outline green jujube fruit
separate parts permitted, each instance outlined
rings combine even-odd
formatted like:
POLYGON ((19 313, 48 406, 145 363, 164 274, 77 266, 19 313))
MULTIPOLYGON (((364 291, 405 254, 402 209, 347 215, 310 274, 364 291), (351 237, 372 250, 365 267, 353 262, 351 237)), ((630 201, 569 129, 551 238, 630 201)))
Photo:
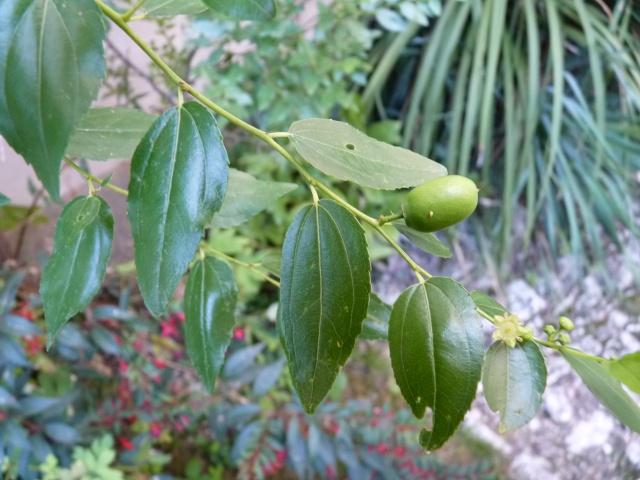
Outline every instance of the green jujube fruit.
POLYGON ((434 179, 412 190, 408 195, 406 201, 402 206, 405 221, 407 226, 415 230, 423 232, 433 232, 449 227, 465 219, 472 214, 478 204, 478 189, 474 182, 466 177, 455 175, 449 175, 434 179))

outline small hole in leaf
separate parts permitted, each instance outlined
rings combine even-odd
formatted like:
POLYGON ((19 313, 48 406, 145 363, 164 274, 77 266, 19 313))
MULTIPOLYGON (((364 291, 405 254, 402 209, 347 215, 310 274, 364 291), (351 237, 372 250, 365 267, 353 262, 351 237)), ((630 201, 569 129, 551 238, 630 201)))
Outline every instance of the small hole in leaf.
POLYGON ((346 144, 345 147, 349 150, 355 150, 355 145, 354 145, 350 143, 346 144))

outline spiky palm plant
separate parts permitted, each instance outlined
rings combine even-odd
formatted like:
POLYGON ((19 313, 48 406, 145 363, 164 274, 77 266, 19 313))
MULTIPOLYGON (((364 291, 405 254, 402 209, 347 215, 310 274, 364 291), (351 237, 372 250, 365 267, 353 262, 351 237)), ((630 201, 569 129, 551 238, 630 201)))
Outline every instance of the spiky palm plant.
POLYGON ((567 251, 597 261, 604 257, 603 233, 619 246, 624 246, 618 234, 620 225, 638 236, 638 225, 632 211, 632 196, 640 190, 634 176, 640 167, 640 10, 632 1, 542 0, 450 0, 444 4, 441 16, 427 29, 414 26, 381 44, 375 71, 363 95, 364 107, 375 115, 395 115, 403 121, 403 145, 445 163, 451 173, 476 175, 488 194, 501 200, 483 211, 495 220, 489 223, 503 260, 508 260, 512 252, 515 214, 526 211, 524 238, 527 242, 538 228, 544 230, 553 255, 567 251))

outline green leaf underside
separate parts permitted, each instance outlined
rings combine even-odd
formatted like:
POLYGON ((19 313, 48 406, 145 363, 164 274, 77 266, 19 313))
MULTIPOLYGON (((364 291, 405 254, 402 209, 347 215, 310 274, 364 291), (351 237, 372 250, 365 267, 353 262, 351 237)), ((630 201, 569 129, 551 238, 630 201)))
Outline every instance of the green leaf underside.
POLYGON ((422 250, 433 255, 443 258, 451 258, 452 254, 448 247, 443 244, 438 238, 437 236, 429 232, 419 232, 411 228, 407 227, 404 221, 395 221, 392 224, 397 230, 411 241, 415 245, 422 250))
POLYGON ((564 347, 559 350, 563 356, 601 404, 605 406, 619 421, 637 433, 640 433, 640 408, 623 389, 620 384, 599 362, 582 356, 569 348, 564 347))
POLYGON ((204 4, 213 10, 226 16, 240 20, 266 20, 274 18, 276 13, 276 8, 273 0, 203 0, 204 4))
POLYGON ((110 208, 101 197, 77 197, 64 208, 56 226, 53 252, 43 272, 40 288, 44 309, 45 319, 48 336, 47 345, 49 347, 60 330, 72 316, 84 310, 89 302, 98 291, 104 278, 111 250, 113 235, 113 218, 110 208))
POLYGON ((481 376, 484 353, 482 329, 472 301, 467 291, 458 283, 448 278, 433 277, 424 283, 411 286, 404 291, 393 306, 389 327, 389 346, 393 372, 402 394, 417 418, 423 418, 429 406, 432 411, 433 430, 423 429, 420 434, 420 443, 425 450, 430 451, 440 447, 451 437, 463 419, 474 399, 481 376))
POLYGON ((225 353, 230 342, 235 322, 235 311, 237 299, 237 290, 232 270, 225 262, 213 257, 208 257, 196 263, 189 275, 184 294, 185 328, 185 338, 188 354, 199 375, 201 380, 210 393, 214 390, 216 380, 225 358, 225 353))
POLYGON ((59 177, 61 161, 76 125, 89 108, 91 101, 96 97, 105 71, 103 45, 105 31, 100 10, 93 0, 3 0, 0 4, 0 103, 0 132, 11 146, 31 165, 49 193, 55 200, 59 200, 59 177))
POLYGON ((485 356, 483 371, 483 382, 484 394, 488 404, 492 411, 501 412, 500 433, 516 430, 530 421, 539 409, 546 384, 547 373, 544 358, 539 348, 535 343, 530 341, 518 342, 515 348, 510 348, 503 342, 499 341, 492 344, 485 356))
POLYGON ((427 158, 408 150, 381 142, 368 136, 346 123, 324 119, 308 119, 294 122, 290 127, 289 136, 297 151, 304 159, 323 172, 336 178, 353 182, 361 186, 389 190, 420 185, 430 180, 446 175, 447 171, 445 167, 427 158))
POLYGON ((332 200, 322 200, 318 204, 307 206, 301 210, 288 230, 284 241, 279 318, 279 333, 288 357, 292 380, 303 407, 308 413, 312 413, 329 391, 340 370, 352 352, 366 316, 371 288, 370 277, 370 265, 364 231, 351 213, 332 200))
POLYGON ((90 109, 86 116, 81 120, 70 140, 66 154, 73 157, 102 161, 123 158, 130 158, 135 150, 141 139, 158 116, 130 108, 114 107, 90 109))
POLYGON ((477 308, 483 311, 488 314, 492 317, 497 316, 503 316, 506 311, 508 310, 484 292, 475 290, 471 292, 471 297, 473 301, 477 308))
POLYGON ((171 16, 185 14, 187 15, 200 13, 206 10, 206 7, 201 0, 147 0, 143 5, 141 9, 147 17, 154 17, 171 16))
POLYGON ((619 381, 623 383, 634 392, 640 394, 640 352, 636 352, 624 356, 617 360, 608 360, 602 363, 604 368, 619 381))
POLYGON ((279 182, 261 181, 246 173, 235 169, 229 169, 229 180, 224 202, 219 212, 215 215, 210 223, 211 227, 228 228, 242 224, 263 210, 272 206, 277 199, 297 188, 296 184, 279 182))
POLYGON ((360 339, 367 340, 386 340, 388 336, 389 323, 391 312, 391 307, 385 303, 376 295, 371 292, 367 315, 363 324, 362 332, 360 335, 360 339))
POLYGON ((2 206, 10 204, 11 200, 6 196, 1 193, 0 194, 0 206, 2 206))
POLYGON ((181 108, 173 107, 156 120, 135 151, 132 160, 128 200, 128 216, 131 224, 139 286, 146 306, 153 315, 159 315, 164 312, 180 279, 193 257, 203 233, 206 223, 221 208, 228 178, 228 158, 214 117, 206 108, 195 102, 187 102, 181 108))

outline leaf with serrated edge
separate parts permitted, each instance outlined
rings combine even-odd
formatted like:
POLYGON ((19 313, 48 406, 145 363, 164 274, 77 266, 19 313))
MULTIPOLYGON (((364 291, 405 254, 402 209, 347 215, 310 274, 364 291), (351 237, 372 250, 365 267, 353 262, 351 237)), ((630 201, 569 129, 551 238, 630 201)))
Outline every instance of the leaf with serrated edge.
POLYGON ((105 73, 103 43, 105 31, 100 10, 94 0, 3 0, 0 4, 0 62, 2 73, 0 77, 0 133, 7 141, 33 168, 52 198, 59 200, 59 179, 61 162, 72 133, 96 96, 105 73))
POLYGON ((633 391, 640 394, 640 352, 636 352, 624 356, 617 360, 608 360, 603 362, 602 364, 616 379, 624 384, 633 391))
POLYGON ((389 190, 420 185, 430 180, 446 175, 447 171, 445 167, 429 159, 411 151, 375 140, 346 123, 324 119, 308 119, 294 122, 289 129, 289 137, 300 155, 319 170, 338 179, 350 181, 362 186, 389 190))
POLYGON ((450 250, 439 240, 437 236, 429 232, 420 232, 410 228, 402 221, 397 221, 392 223, 395 228, 415 245, 422 250, 433 255, 443 258, 451 258, 452 255, 450 250))
POLYGON ((203 0, 204 4, 214 11, 239 20, 267 20, 275 17, 276 10, 274 0, 203 0))
POLYGON ((307 206, 300 211, 289 228, 284 241, 279 314, 279 332, 287 354, 293 384, 306 411, 312 413, 329 391, 340 370, 352 352, 366 316, 371 287, 370 278, 370 264, 364 232, 354 216, 347 210, 332 200, 323 200, 316 204, 307 206))
POLYGON ((503 342, 499 341, 492 344, 485 356, 482 379, 485 398, 492 411, 501 412, 500 433, 516 430, 530 421, 539 409, 546 384, 547 373, 544 358, 538 346, 532 341, 517 342, 515 348, 511 348, 503 342))
POLYGON ((228 228, 242 224, 263 210, 274 205, 277 199, 297 188, 297 184, 279 182, 261 181, 246 173, 235 169, 230 169, 227 189, 224 202, 219 212, 215 215, 210 223, 211 227, 228 228))
POLYGON ((184 294, 185 330, 185 338, 188 354, 199 375, 201 380, 209 392, 213 391, 216 379, 224 362, 226 350, 231 340, 235 319, 235 311, 237 299, 237 290, 233 274, 229 266, 221 260, 212 257, 208 257, 203 260, 197 261, 189 275, 184 294))
POLYGON ((48 334, 47 347, 49 347, 59 331, 73 315, 84 310, 89 302, 98 291, 103 280, 110 255, 113 236, 113 218, 110 208, 101 197, 77 197, 64 208, 56 226, 54 238, 54 250, 43 272, 40 288, 44 309, 45 319, 48 334), (88 213, 96 210, 98 205, 97 213, 91 217, 88 213))
POLYGON ((203 4, 202 0, 147 0, 143 5, 141 9, 147 17, 154 17, 171 16, 185 14, 196 14, 204 11, 208 8, 203 4))
POLYGON ((142 137, 157 118, 157 116, 131 108, 114 107, 91 109, 81 121, 71 138, 67 150, 67 156, 100 161, 122 158, 131 158, 142 137))
POLYGON ((637 433, 640 433, 640 408, 623 389, 620 384, 598 361, 582 356, 581 353, 567 347, 563 347, 559 349, 563 356, 601 404, 605 406, 619 421, 637 433))
POLYGON ((484 343, 481 325, 469 293, 458 283, 448 278, 434 277, 423 283, 411 286, 404 291, 393 306, 389 327, 389 348, 394 375, 403 396, 417 418, 423 418, 429 406, 433 412, 433 430, 423 429, 420 434, 420 444, 428 451, 435 450, 444 444, 456 430, 473 402, 481 375, 484 353, 484 343))
POLYGON ((507 309, 500 304, 492 298, 483 292, 477 290, 473 290, 470 295, 473 301, 477 308, 483 311, 488 314, 492 317, 497 316, 502 316, 506 313, 508 313, 507 309))
POLYGON ((180 279, 193 257, 203 233, 206 224, 221 207, 228 178, 228 158, 215 119, 209 110, 195 102, 187 102, 181 107, 173 107, 156 120, 135 151, 132 161, 128 200, 128 216, 131 224, 139 286, 146 306, 153 315, 160 315, 166 308, 180 279))
POLYGON ((360 338, 364 340, 386 340, 388 336, 389 323, 391 312, 391 307, 385 303, 376 295, 372 293, 370 296, 368 311, 363 325, 363 329, 360 338))

